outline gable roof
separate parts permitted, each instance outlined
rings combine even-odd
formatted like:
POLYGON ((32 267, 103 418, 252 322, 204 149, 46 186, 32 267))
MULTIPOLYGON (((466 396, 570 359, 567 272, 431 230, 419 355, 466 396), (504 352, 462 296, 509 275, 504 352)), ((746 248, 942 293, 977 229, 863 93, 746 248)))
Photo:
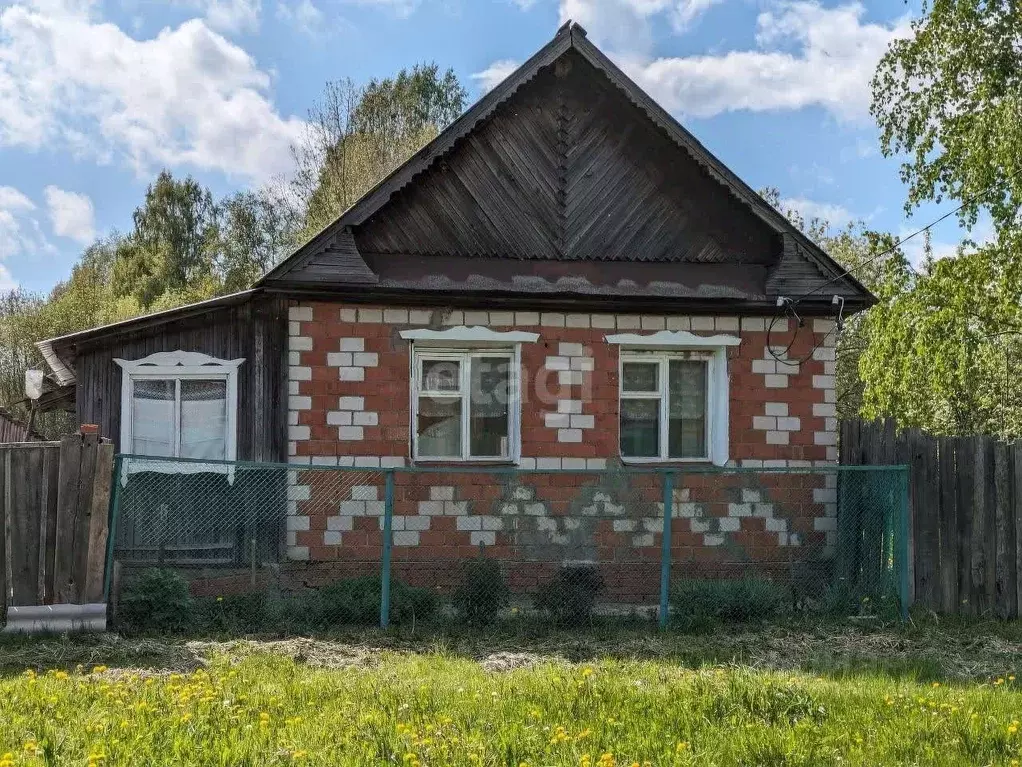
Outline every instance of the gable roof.
MULTIPOLYGON (((724 165, 592 43, 583 28, 568 21, 547 44, 446 129, 257 283, 267 287, 313 288, 334 285, 375 285, 380 289, 409 290, 435 283, 448 290, 471 290, 471 284, 435 274, 436 262, 419 269, 420 279, 379 279, 395 256, 414 258, 439 256, 572 261, 638 261, 694 264, 750 264, 762 267, 759 290, 727 285, 721 295, 772 305, 778 295, 798 298, 817 288, 819 304, 829 304, 831 295, 842 295, 853 309, 873 303, 870 292, 724 165), (662 142, 684 157, 714 189, 700 189, 700 200, 713 195, 729 223, 707 233, 701 210, 683 213, 677 155, 662 155, 658 165, 677 175, 652 181, 658 164, 614 166, 593 149, 599 140, 610 150, 629 143, 627 134, 605 137, 606 131, 572 132, 593 103, 571 108, 586 80, 569 81, 572 60, 603 76, 592 98, 618 98, 608 113, 625 122, 624 107, 637 111, 644 129, 656 132, 641 134, 643 147, 662 142), (609 174, 608 167, 621 172, 609 182, 628 185, 625 205, 601 205, 593 191, 607 189, 607 178, 589 179, 595 173, 609 174), (731 221, 745 220, 746 241, 735 241, 731 221), (490 189, 471 188, 466 172, 491 181, 490 189), (457 241, 449 253, 436 242, 447 236, 457 241), (489 208, 465 214, 469 207, 481 208, 483 196, 489 208), (576 158, 586 150, 592 154, 584 163, 576 158), (542 179, 535 166, 549 164, 542 179), (769 248, 761 240, 766 236, 773 238, 769 248), (534 150, 521 157, 526 143, 534 150)), ((483 281, 494 293, 509 289, 516 279, 483 281)), ((698 295, 696 288, 678 290, 675 296, 698 295)), ((690 172, 683 180, 686 187, 700 181, 690 172)), ((583 292, 606 292, 606 285, 583 292)))

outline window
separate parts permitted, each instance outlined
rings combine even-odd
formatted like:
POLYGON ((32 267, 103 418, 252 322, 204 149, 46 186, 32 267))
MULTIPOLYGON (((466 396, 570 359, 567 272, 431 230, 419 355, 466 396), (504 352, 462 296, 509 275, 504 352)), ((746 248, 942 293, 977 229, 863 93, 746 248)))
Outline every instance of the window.
POLYGON ((518 355, 514 349, 491 348, 482 350, 450 350, 428 349, 414 351, 413 422, 414 456, 427 460, 511 460, 517 457, 519 412, 517 392, 518 355))
POLYGON ((620 396, 620 447, 623 458, 654 460, 711 460, 711 393, 710 389, 712 354, 700 352, 623 352, 621 357, 620 396))
MULTIPOLYGON (((142 360, 114 360, 122 369, 121 450, 133 455, 218 461, 236 460, 237 400, 237 373, 243 360, 223 361, 195 352, 156 353, 142 360)), ((183 470, 181 464, 138 464, 136 470, 161 471, 183 470)))

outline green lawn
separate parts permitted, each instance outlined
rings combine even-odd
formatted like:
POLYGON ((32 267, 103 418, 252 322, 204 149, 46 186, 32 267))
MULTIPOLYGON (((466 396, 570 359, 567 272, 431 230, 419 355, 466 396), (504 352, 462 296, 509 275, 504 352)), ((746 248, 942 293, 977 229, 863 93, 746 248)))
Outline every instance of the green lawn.
MULTIPOLYGON (((298 640, 276 643, 161 643, 102 640, 6 641, 0 646, 0 767, 26 764, 377 765, 624 765, 1011 764, 1022 755, 1022 692, 1008 667, 1017 660, 1016 646, 995 638, 1005 650, 1003 676, 967 679, 939 673, 927 660, 920 675, 903 662, 885 670, 884 649, 900 658, 911 635, 853 633, 875 656, 873 665, 836 664, 828 671, 820 660, 735 663, 706 654, 714 637, 626 638, 584 654, 566 638, 560 654, 552 644, 526 646, 527 652, 480 655, 448 642, 401 642, 379 635, 360 645, 298 640), (703 660, 679 656, 686 643, 705 652, 703 660)), ((787 633, 794 654, 806 652, 808 635, 787 633)), ((770 647, 779 637, 766 631, 759 643, 770 647)), ((983 641, 972 638, 976 654, 984 652, 983 641)))

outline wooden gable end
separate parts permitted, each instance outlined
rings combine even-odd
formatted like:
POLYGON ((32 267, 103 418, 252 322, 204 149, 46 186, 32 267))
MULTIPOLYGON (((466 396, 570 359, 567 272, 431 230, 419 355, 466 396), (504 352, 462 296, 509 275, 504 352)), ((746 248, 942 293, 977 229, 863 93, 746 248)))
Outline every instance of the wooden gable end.
POLYGON ((353 233, 361 254, 472 256, 520 259, 768 264, 776 260, 779 244, 776 233, 678 146, 594 66, 572 49, 518 90, 482 124, 396 194, 353 233))

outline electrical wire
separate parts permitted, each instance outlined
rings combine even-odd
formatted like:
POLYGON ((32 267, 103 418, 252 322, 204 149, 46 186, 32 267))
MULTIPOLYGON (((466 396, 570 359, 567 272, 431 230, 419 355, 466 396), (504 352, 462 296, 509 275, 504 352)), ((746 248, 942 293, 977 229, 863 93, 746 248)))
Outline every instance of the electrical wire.
MULTIPOLYGON (((767 330, 767 350, 776 361, 793 367, 808 361, 825 342, 828 336, 841 328, 841 315, 843 308, 843 300, 840 304, 834 326, 824 336, 807 354, 796 360, 791 360, 786 356, 797 340, 799 330, 804 326, 804 322, 797 312, 797 305, 807 298, 840 280, 852 275, 850 270, 846 270, 823 283, 796 299, 781 298, 780 311, 775 313, 767 330), (790 341, 783 351, 777 353, 771 343, 771 338, 775 324, 781 317, 783 312, 795 319, 796 325, 790 341)), ((957 213, 979 197, 975 195, 952 210, 947 212, 925 226, 900 239, 892 246, 871 256, 858 266, 864 266, 900 248, 904 243, 925 232, 957 213)))

